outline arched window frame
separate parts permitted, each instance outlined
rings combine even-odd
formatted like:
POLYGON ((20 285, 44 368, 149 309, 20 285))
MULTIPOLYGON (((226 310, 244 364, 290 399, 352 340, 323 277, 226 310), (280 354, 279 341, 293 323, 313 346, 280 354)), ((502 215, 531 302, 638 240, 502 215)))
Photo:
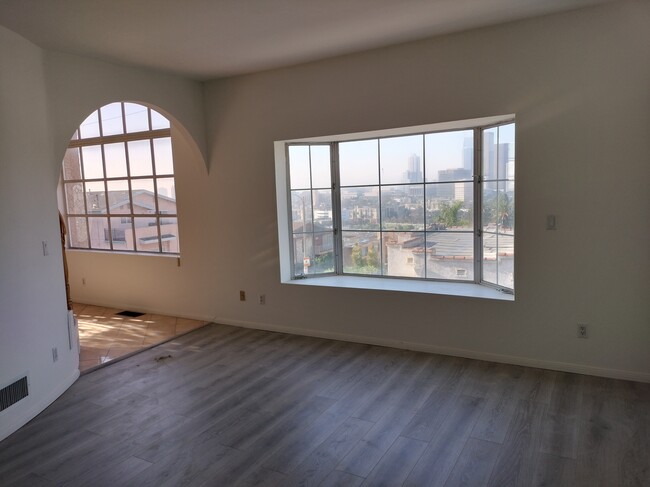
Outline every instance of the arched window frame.
POLYGON ((69 144, 62 166, 63 196, 69 235, 69 247, 75 249, 153 254, 178 255, 180 251, 175 193, 175 181, 170 122, 158 112, 141 104, 125 102, 117 102, 103 106, 88 117, 75 132, 69 144))

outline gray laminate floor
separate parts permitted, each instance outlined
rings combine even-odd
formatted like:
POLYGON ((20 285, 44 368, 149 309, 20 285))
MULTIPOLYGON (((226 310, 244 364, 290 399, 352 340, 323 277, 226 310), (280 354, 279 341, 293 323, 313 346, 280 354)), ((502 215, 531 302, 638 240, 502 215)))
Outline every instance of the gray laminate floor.
POLYGON ((348 343, 216 325, 210 325, 165 344, 81 377, 63 396, 28 425, 0 443, 0 485, 150 486, 183 485, 236 486, 243 485, 406 486, 607 486, 650 486, 650 385, 348 343))

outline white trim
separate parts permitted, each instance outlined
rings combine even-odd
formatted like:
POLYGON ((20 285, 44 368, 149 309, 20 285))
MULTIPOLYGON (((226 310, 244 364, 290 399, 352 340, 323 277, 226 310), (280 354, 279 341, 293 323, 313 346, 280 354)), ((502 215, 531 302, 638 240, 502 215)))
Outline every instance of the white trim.
POLYGON ((493 287, 473 283, 433 281, 414 279, 400 279, 347 276, 324 276, 305 279, 291 280, 282 280, 283 284, 345 288, 417 293, 466 297, 479 298, 513 302, 515 298, 514 294, 504 293, 493 287))
POLYGON ((13 406, 0 413, 2 420, 0 428, 0 441, 1 441, 19 429, 43 411, 68 389, 78 378, 80 373, 77 368, 70 377, 61 383, 50 393, 34 404, 29 409, 21 411, 19 403, 14 404, 20 412, 6 419, 2 416, 8 411, 12 411, 13 406))
POLYGON ((502 115, 485 117, 455 121, 441 122, 429 124, 414 126, 394 128, 360 132, 343 134, 336 134, 328 136, 321 136, 296 139, 289 139, 277 142, 284 146, 287 143, 308 143, 337 142, 354 140, 417 134, 420 133, 449 131, 456 130, 471 129, 480 126, 489 126, 515 120, 515 114, 506 114, 502 115))
MULTIPOLYGON (((320 277, 317 283, 301 279, 293 280, 292 229, 289 195, 288 159, 287 144, 310 144, 333 143, 354 140, 360 140, 461 130, 471 130, 484 129, 515 121, 515 114, 494 116, 413 126, 335 135, 281 140, 274 142, 276 197, 280 270, 280 281, 285 284, 316 285, 331 287, 383 290, 471 297, 508 301, 514 301, 514 293, 503 294, 490 283, 480 281, 482 276, 475 272, 476 280, 473 282, 451 281, 458 286, 449 286, 450 283, 421 278, 417 280, 419 284, 412 284, 403 279, 394 279, 386 275, 379 278, 387 282, 381 283, 376 277, 373 282, 363 282, 374 278, 340 275, 320 277)), ((475 206, 474 214, 478 219, 481 201, 477 188, 481 185, 474 180, 474 193, 475 206)), ((341 235, 339 227, 335 243, 341 244, 341 235)), ((474 251, 476 255, 480 247, 479 242, 474 241, 474 251)), ((474 263, 475 268, 482 268, 480 259, 474 263)), ((474 153, 474 165, 478 164, 478 152, 474 153)), ((337 266, 341 263, 342 256, 338 255, 337 266)), ((474 149, 480 151, 483 143, 474 149)), ((334 219, 334 227, 340 226, 334 219)), ((333 175, 333 183, 338 184, 333 175)), ((333 202, 334 206, 340 202, 333 202)))
POLYGON ((507 355, 426 344, 333 332, 275 325, 263 323, 233 320, 226 318, 214 318, 215 322, 227 325, 299 335, 357 343, 375 345, 464 358, 537 368, 631 381, 650 383, 650 373, 637 371, 605 368, 575 363, 554 361, 517 356, 507 355))

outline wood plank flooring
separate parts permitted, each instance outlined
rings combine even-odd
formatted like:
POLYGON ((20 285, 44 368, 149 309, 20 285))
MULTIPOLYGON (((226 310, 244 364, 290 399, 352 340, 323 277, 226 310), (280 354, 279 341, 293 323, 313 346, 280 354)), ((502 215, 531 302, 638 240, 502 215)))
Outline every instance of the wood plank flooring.
POLYGON ((340 486, 650 486, 650 385, 349 343, 211 324, 187 335, 81 377, 64 395, 26 426, 0 443, 0 486, 340 486))

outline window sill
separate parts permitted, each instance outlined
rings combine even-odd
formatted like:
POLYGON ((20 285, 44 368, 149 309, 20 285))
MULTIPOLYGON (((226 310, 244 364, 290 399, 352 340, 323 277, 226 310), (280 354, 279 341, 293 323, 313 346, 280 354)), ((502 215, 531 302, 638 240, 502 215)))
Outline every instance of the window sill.
POLYGON ((303 286, 315 286, 374 290, 404 292, 441 295, 477 298, 505 301, 515 301, 515 296, 490 287, 472 283, 440 282, 364 277, 348 276, 326 276, 284 281, 282 283, 303 286))
POLYGON ((180 254, 168 253, 148 252, 122 251, 117 251, 105 249, 93 249, 71 248, 66 248, 66 253, 94 253, 107 255, 130 256, 160 257, 167 258, 179 259, 181 257, 180 254))

